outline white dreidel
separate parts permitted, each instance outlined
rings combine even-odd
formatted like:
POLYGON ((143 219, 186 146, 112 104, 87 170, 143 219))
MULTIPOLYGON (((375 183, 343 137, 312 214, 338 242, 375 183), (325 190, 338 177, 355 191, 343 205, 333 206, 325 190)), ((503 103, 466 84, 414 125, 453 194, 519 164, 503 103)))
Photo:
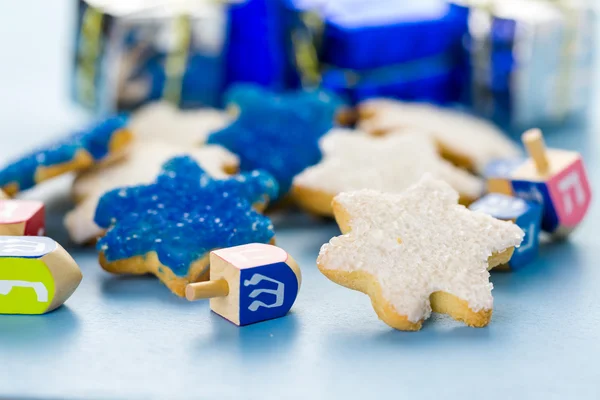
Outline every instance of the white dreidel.
POLYGON ((291 308, 297 296, 301 283, 301 275, 299 267, 289 254, 283 250, 273 245, 254 243, 214 251, 210 253, 210 281, 188 284, 186 288, 186 298, 191 301, 200 299, 209 298, 211 310, 239 326, 276 318, 286 315, 291 308))

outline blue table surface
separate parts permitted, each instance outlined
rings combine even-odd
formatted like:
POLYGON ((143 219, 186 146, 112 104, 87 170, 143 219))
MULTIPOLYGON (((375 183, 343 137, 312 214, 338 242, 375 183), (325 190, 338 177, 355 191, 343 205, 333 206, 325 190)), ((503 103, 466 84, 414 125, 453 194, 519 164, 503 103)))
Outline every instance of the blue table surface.
MULTIPOLYGON (((519 273, 493 273, 495 306, 491 325, 482 329, 469 328, 444 316, 434 315, 419 333, 396 332, 377 319, 367 296, 333 284, 318 272, 315 261, 320 246, 338 233, 336 225, 296 214, 274 216, 279 244, 296 258, 303 270, 303 286, 291 315, 240 329, 210 312, 208 302, 189 303, 174 296, 153 277, 116 277, 102 271, 93 249, 71 248, 60 218, 70 206, 68 191, 69 178, 65 176, 31 191, 25 197, 46 199, 48 210, 48 233, 69 248, 85 274, 81 286, 64 307, 46 316, 0 316, 0 398, 104 398, 147 399, 151 398, 260 399, 357 398, 532 399, 600 399, 600 308, 597 303, 600 283, 598 205, 595 201, 585 222, 567 242, 544 245, 537 263, 519 273)), ((4 4, 0 19, 0 47, 4 55, 0 68, 0 161, 83 122, 87 117, 67 100, 67 87, 72 6, 70 1, 23 0, 4 4)), ((593 188, 600 188, 598 120, 594 118, 588 123, 578 122, 546 133, 548 144, 584 152, 593 188)))

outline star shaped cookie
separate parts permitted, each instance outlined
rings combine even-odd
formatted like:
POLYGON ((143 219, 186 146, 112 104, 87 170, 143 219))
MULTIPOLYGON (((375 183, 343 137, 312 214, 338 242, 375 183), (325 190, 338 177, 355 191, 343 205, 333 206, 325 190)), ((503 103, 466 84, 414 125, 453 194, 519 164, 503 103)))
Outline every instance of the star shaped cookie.
POLYGON ((418 181, 426 173, 430 173, 434 176, 447 182, 460 193, 461 204, 469 204, 481 196, 483 189, 483 183, 480 179, 440 158, 433 142, 426 136, 416 133, 407 133, 403 135, 391 135, 384 137, 375 137, 351 130, 335 129, 321 139, 320 146, 324 156, 318 164, 308 168, 294 178, 292 194, 297 203, 310 212, 326 216, 334 215, 330 203, 338 193, 363 189, 370 189, 393 193, 399 193, 418 181))
POLYGON ((438 146, 443 157, 462 167, 481 173, 489 162, 499 159, 519 157, 520 153, 517 146, 499 129, 489 122, 462 112, 422 103, 409 103, 388 99, 372 99, 364 102, 358 106, 359 120, 358 127, 362 130, 377 135, 392 133, 402 134, 407 131, 415 131, 432 136, 438 146))
POLYGON ((95 216, 96 225, 108 231, 97 243, 100 265, 107 271, 120 274, 154 274, 177 295, 184 296, 187 283, 208 279, 209 254, 212 250, 251 243, 270 243, 273 239, 274 233, 271 221, 254 210, 253 205, 259 204, 263 205, 275 196, 278 190, 277 183, 269 174, 257 171, 220 180, 212 179, 191 157, 176 157, 167 162, 155 183, 113 190, 101 197, 95 216))
POLYGON ((110 158, 119 154, 133 139, 133 135, 126 125, 128 120, 125 116, 118 115, 100 121, 83 130, 28 154, 0 169, 0 186, 7 194, 12 196, 18 192, 31 188, 38 183, 62 174, 73 171, 81 171, 97 163, 106 161, 110 158))
POLYGON ((237 170, 239 162, 236 156, 219 146, 208 146, 193 148, 156 141, 143 141, 133 144, 123 159, 109 165, 91 169, 78 176, 74 182, 72 190, 74 197, 78 203, 75 208, 66 215, 64 221, 71 238, 75 243, 80 244, 89 242, 100 236, 103 230, 94 223, 94 215, 99 199, 104 193, 119 187, 152 183, 161 170, 162 165, 171 158, 180 155, 188 155, 200 164, 207 174, 216 178, 225 178, 228 173, 233 173, 237 170))
POLYGON ((214 109, 206 108, 191 110, 181 110, 166 102, 155 102, 145 106, 133 113, 129 127, 139 140, 158 141, 163 141, 171 144, 192 146, 203 145, 210 134, 223 128, 230 123, 231 117, 225 112, 214 109))
POLYGON ((493 306, 492 285, 489 281, 488 267, 506 263, 525 235, 516 224, 495 219, 482 213, 471 211, 457 203, 458 195, 449 185, 428 175, 401 194, 388 194, 370 190, 342 193, 335 198, 333 206, 336 219, 344 235, 336 237, 322 247, 317 262, 320 271, 332 281, 368 295, 379 318, 392 327, 401 330, 419 330, 432 311, 448 314, 472 327, 482 327, 490 322, 493 306))
POLYGON ((317 140, 333 127, 336 110, 343 104, 336 96, 322 91, 308 92, 303 91, 284 94, 276 94, 254 87, 245 85, 242 89, 238 86, 232 88, 233 94, 228 94, 229 104, 235 104, 239 109, 238 118, 228 127, 209 136, 207 143, 221 145, 240 157, 240 167, 242 171, 262 169, 270 173, 279 181, 281 195, 287 194, 294 176, 309 166, 319 162, 321 155, 317 140))

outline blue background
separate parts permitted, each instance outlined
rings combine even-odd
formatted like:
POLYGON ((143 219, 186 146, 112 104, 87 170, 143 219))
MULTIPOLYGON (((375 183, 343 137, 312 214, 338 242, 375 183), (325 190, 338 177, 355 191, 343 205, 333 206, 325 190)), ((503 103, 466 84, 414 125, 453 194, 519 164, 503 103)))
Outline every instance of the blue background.
MULTIPOLYGON (((113 276, 100 270, 93 249, 70 250, 84 272, 83 282, 66 306, 47 316, 0 316, 0 398, 234 399, 353 399, 376 398, 431 399, 600 399, 600 309, 597 295, 600 284, 598 206, 594 200, 586 220, 567 242, 541 246, 539 260, 529 268, 515 273, 492 273, 495 303, 492 323, 485 329, 471 329, 444 316, 434 315, 417 334, 394 331, 377 319, 367 296, 330 283, 314 266, 319 247, 339 232, 335 224, 294 215, 284 221, 275 216, 278 243, 298 261, 303 273, 302 287, 292 313, 284 318, 239 328, 211 312, 207 301, 190 303, 174 296, 154 278, 113 276)), ((0 69, 0 162, 29 148, 43 138, 52 139, 85 121, 81 111, 68 102, 68 67, 72 22, 69 1, 24 0, 10 3, 0 15, 0 48, 4 54, 0 69)), ((583 152, 594 191, 600 188, 598 118, 586 126, 576 122, 562 129, 547 131, 547 144, 583 152)), ((69 208, 69 178, 61 178, 28 193, 26 197, 48 199, 49 235, 70 248, 59 217, 69 208), (53 200, 50 192, 65 194, 53 200)))

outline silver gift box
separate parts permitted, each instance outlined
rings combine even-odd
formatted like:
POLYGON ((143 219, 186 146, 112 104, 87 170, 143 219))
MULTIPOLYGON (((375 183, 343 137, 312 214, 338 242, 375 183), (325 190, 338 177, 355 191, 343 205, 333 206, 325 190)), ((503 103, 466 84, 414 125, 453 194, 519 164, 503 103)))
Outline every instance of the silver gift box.
POLYGON ((591 95, 592 71, 595 63, 596 9, 593 2, 571 0, 567 1, 533 0, 481 0, 454 2, 454 6, 464 8, 469 17, 469 36, 464 39, 469 68, 466 99, 477 112, 502 124, 523 128, 538 125, 560 124, 571 116, 585 114, 591 95))
POLYGON ((224 83, 223 51, 227 32, 227 12, 225 4, 216 1, 196 0, 125 1, 115 0, 78 0, 77 29, 75 42, 74 71, 72 81, 72 95, 76 102, 101 114, 134 109, 147 102, 162 99, 168 100, 182 107, 214 106, 218 104, 224 83))

